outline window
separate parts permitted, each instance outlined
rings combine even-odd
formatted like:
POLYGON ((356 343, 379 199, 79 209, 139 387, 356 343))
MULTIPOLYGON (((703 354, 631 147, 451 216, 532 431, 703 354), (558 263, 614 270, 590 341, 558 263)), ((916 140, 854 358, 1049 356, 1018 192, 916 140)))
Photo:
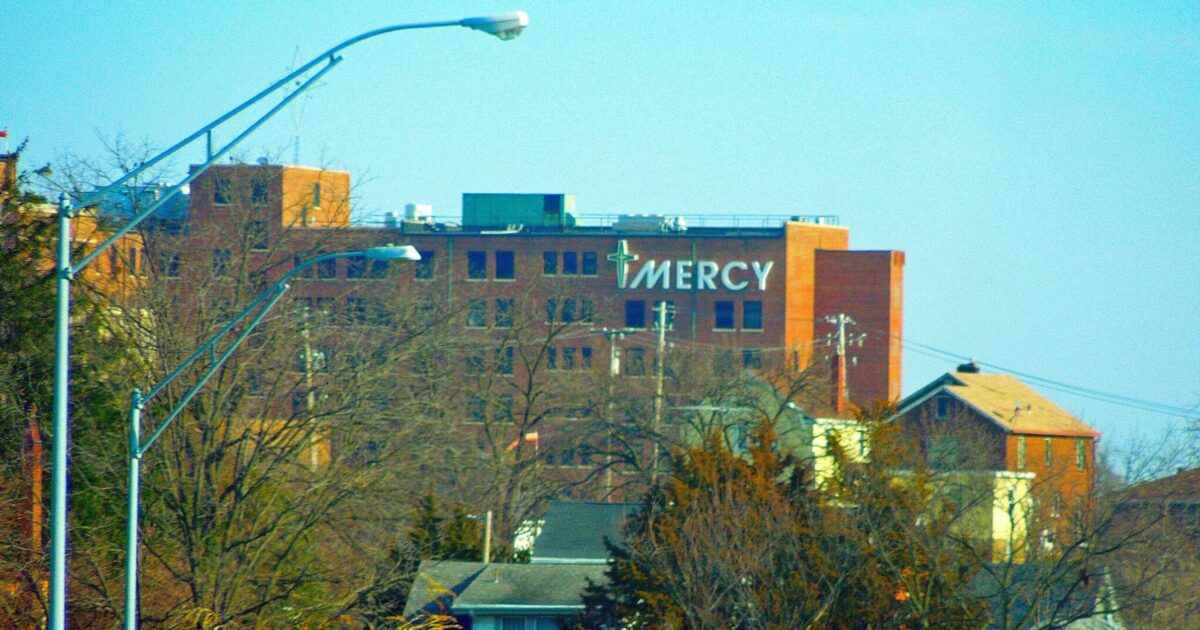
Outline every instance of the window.
POLYGON ((582 275, 593 276, 597 275, 597 254, 594 252, 584 252, 581 254, 582 258, 582 275))
POLYGON ((267 203, 268 199, 268 192, 267 181, 260 179, 254 179, 252 182, 251 199, 251 203, 255 205, 262 205, 267 203))
POLYGON ((474 328, 484 328, 487 324, 487 304, 485 299, 473 299, 468 302, 467 321, 467 326, 474 328))
POLYGON ((1017 459, 1016 466, 1018 470, 1024 470, 1026 466, 1026 442, 1024 436, 1018 436, 1016 445, 1017 451, 1016 455, 1017 459))
POLYGON ((320 208, 322 204, 321 196, 321 184, 318 182, 314 182, 312 190, 312 204, 314 208, 320 208))
POLYGON ((547 368, 549 370, 558 370, 557 352, 557 348, 553 347, 546 348, 547 368))
POLYGON ((745 301, 743 304, 743 329, 748 330, 763 330, 762 301, 745 301))
POLYGON ((660 300, 655 303, 654 311, 654 316, 652 326, 654 330, 658 330, 659 314, 659 310, 665 308, 666 312, 665 319, 667 331, 673 330, 673 325, 675 314, 675 305, 673 300, 668 300, 664 301, 660 300))
POLYGON ((214 178, 213 183, 213 204, 218 205, 225 205, 229 203, 230 197, 230 184, 229 180, 222 178, 214 178))
POLYGON ((495 300, 495 327, 511 327, 513 323, 513 309, 514 301, 510 298, 499 298, 495 300))
POLYGON ((714 328, 718 330, 730 330, 734 329, 734 303, 731 301, 720 300, 715 302, 714 308, 715 316, 715 323, 714 328))
POLYGON ((564 370, 575 370, 576 348, 572 347, 564 347, 562 349, 561 362, 560 367, 564 370))
MULTIPOLYGON (((317 265, 317 277, 321 279, 329 279, 337 277, 337 259, 329 259, 319 262, 317 265)), ((327 253, 323 251, 318 254, 323 255, 327 253)))
POLYGON ((138 275, 139 267, 139 256, 138 258, 139 250, 136 248, 131 247, 128 251, 129 261, 129 271, 130 275, 138 275))
POLYGON ((642 329, 646 327, 646 304, 644 300, 627 300, 625 306, 625 327, 630 328, 642 329))
POLYGON ((562 252, 562 275, 576 275, 579 273, 578 268, 578 257, 576 252, 562 252))
POLYGON ((346 275, 347 279, 361 279, 365 277, 367 272, 367 260, 364 258, 356 258, 347 259, 347 268, 346 275))
POLYGON ((392 313, 383 300, 376 298, 370 301, 370 323, 382 326, 391 326, 393 322, 392 313))
MULTIPOLYGON (((313 278, 313 271, 311 267, 306 267, 300 272, 299 277, 304 278, 313 278)), ((305 262, 305 258, 298 255, 293 257, 293 268, 301 267, 305 262)))
POLYGON ((331 311, 333 304, 333 298, 329 297, 318 297, 315 304, 316 314, 323 316, 327 316, 331 311))
POLYGON ((625 373, 629 376, 641 376, 645 374, 644 355, 644 348, 628 348, 625 350, 628 355, 625 365, 625 373))
MULTIPOLYGON (((120 267, 119 248, 114 247, 109 250, 108 259, 110 276, 115 278, 119 275, 120 267)), ((214 250, 214 262, 215 260, 215 255, 218 250, 214 250)))
POLYGON ((434 275, 436 255, 433 250, 419 250, 421 260, 417 261, 414 266, 414 271, 416 279, 432 279, 434 275))
MULTIPOLYGON (((513 375, 513 362, 514 350, 512 346, 495 349, 495 368, 497 374, 508 375, 513 375)), ((508 407, 511 408, 511 398, 510 398, 508 407)))
POLYGON ((180 263, 181 261, 180 254, 174 253, 168 257, 165 269, 165 273, 168 278, 176 278, 180 277, 180 263))
POLYGON ((512 422, 513 418, 514 398, 512 394, 499 394, 494 404, 493 416, 496 421, 503 422, 512 422))
POLYGON ((212 271, 215 276, 220 277, 224 277, 228 275, 230 262, 232 257, 230 249, 214 249, 212 252, 212 271))
POLYGON ((761 369, 762 365, 761 350, 757 349, 743 349, 742 352, 743 367, 750 369, 761 369))
POLYGON ((557 266, 558 252, 554 251, 545 251, 543 254, 543 275, 547 275, 552 276, 557 274, 557 266))
POLYGON ((580 348, 582 368, 589 369, 592 367, 592 348, 588 346, 584 346, 580 348))
POLYGON ((940 419, 945 419, 950 415, 951 403, 951 397, 942 395, 944 396, 938 396, 935 400, 936 407, 935 414, 935 418, 940 419))
POLYGON ((1076 438, 1076 465, 1078 470, 1083 470, 1087 468, 1086 455, 1086 438, 1076 438))
POLYGON ((464 360, 466 373, 472 375, 483 374, 485 362, 484 348, 475 347, 466 349, 464 360))
POLYGON ((514 253, 511 251, 495 251, 495 279, 515 279, 514 253))
POLYGON ((487 276, 487 259, 486 252, 482 251, 467 251, 468 273, 468 279, 485 279, 487 276))
POLYGON ((1047 469, 1051 468, 1053 464, 1052 459, 1052 438, 1046 437, 1044 439, 1045 455, 1044 453, 1045 461, 1045 465, 1047 469))
POLYGON ((569 298, 562 301, 561 321, 565 323, 570 323, 576 321, 576 300, 569 298))
POLYGON ((308 405, 308 397, 306 392, 300 391, 294 391, 291 395, 291 409, 293 414, 295 414, 306 410, 308 405))
POLYGON ((361 325, 367 323, 367 306, 364 298, 351 296, 346 298, 346 320, 349 325, 361 325))
POLYGON ((471 394, 467 400, 467 419, 471 422, 484 422, 486 419, 486 414, 487 404, 485 400, 477 395, 471 394))
POLYGON ((389 260, 370 260, 369 277, 372 279, 382 279, 387 277, 389 266, 389 260))
POLYGON ((594 309, 593 300, 585 298, 580 300, 580 306, 579 321, 586 323, 592 323, 594 319, 594 309))
POLYGON ((269 249, 269 237, 267 223, 264 221, 251 221, 247 223, 247 231, 251 250, 258 251, 264 251, 269 249))
POLYGON ((556 322, 558 317, 558 311, 557 300, 552 298, 547 300, 546 305, 546 324, 552 324, 556 322))

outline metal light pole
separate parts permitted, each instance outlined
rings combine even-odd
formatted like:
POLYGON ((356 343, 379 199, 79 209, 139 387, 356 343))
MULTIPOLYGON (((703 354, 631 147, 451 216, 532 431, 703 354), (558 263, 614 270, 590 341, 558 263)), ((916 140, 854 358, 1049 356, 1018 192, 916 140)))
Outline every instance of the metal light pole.
POLYGON ((140 481, 140 459, 199 391, 261 322, 266 315, 290 288, 289 281, 303 271, 323 262, 340 258, 365 258, 369 260, 420 260, 420 254, 411 246, 386 246, 357 251, 327 254, 313 258, 293 268, 267 289, 247 307, 202 344, 184 361, 144 395, 137 389, 133 390, 130 410, 129 463, 128 475, 129 487, 126 547, 125 630, 137 630, 137 605, 140 481), (143 444, 140 438, 142 412, 147 402, 161 391, 206 353, 211 353, 215 357, 207 369, 176 405, 157 426, 143 444), (217 344, 248 316, 251 320, 223 350, 217 353, 217 344))
POLYGON ((528 24, 528 16, 524 11, 451 21, 402 24, 372 30, 349 39, 328 50, 166 150, 145 162, 107 186, 84 197, 78 206, 87 208, 131 180, 204 136, 207 159, 117 231, 73 265, 70 256, 71 220, 74 216, 70 200, 65 194, 60 196, 58 215, 58 246, 55 269, 56 282, 53 420, 50 584, 48 625, 51 630, 66 630, 66 620, 67 464, 69 421, 69 328, 71 284, 77 273, 153 213, 172 199, 185 187, 298 96, 303 93, 342 60, 338 52, 361 41, 394 31, 460 26, 508 40, 517 37, 528 24), (266 97, 287 86, 315 68, 315 72, 221 148, 214 152, 212 145, 213 130, 266 97))

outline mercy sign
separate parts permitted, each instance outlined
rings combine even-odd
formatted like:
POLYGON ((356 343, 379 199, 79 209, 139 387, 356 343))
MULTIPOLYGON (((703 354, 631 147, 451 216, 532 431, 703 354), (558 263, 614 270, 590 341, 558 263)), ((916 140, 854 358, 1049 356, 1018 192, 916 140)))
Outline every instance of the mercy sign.
POLYGON ((617 264, 617 286, 622 289, 635 289, 716 290, 718 281, 722 287, 730 291, 742 291, 750 286, 752 276, 758 291, 765 291, 769 274, 773 267, 773 261, 730 261, 722 265, 710 260, 648 260, 632 275, 632 280, 628 280, 631 271, 628 266, 639 259, 638 255, 629 253, 627 241, 623 239, 618 242, 617 251, 606 258, 617 264))

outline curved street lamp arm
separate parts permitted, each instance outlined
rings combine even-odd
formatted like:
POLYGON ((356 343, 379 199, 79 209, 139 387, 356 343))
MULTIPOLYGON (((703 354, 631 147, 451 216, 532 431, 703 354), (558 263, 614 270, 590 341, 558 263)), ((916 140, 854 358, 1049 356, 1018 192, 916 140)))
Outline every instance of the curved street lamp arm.
POLYGON ((143 210, 127 223, 113 233, 92 251, 72 266, 72 272, 83 268, 119 239, 132 230, 145 219, 178 194, 182 188, 201 175, 210 166, 221 158, 289 103, 305 91, 325 74, 341 61, 341 57, 331 57, 326 65, 306 81, 296 90, 290 93, 275 106, 219 150, 211 155, 205 162, 196 168, 178 183, 163 193, 158 200, 143 210))

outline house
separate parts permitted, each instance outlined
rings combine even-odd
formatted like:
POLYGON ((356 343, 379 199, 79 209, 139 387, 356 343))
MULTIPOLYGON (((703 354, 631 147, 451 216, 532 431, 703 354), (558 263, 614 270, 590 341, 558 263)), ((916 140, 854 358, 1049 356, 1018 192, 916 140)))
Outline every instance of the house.
POLYGON ((928 384, 901 401, 895 420, 904 424, 905 430, 916 437, 929 463, 938 468, 961 470, 993 470, 1034 473, 1034 498, 1043 522, 1064 525, 1089 507, 1095 483, 1095 444, 1100 435, 1097 431, 1050 401, 1021 381, 1009 375, 981 373, 977 364, 968 363, 928 384))
POLYGON ((986 565, 971 581, 972 593, 987 600, 991 618, 986 628, 999 630, 1016 627, 1038 629, 1059 628, 1073 630, 1122 630, 1126 627, 1119 613, 1121 609, 1112 578, 1106 568, 1098 567, 1082 572, 1051 563, 1001 564, 986 565))

